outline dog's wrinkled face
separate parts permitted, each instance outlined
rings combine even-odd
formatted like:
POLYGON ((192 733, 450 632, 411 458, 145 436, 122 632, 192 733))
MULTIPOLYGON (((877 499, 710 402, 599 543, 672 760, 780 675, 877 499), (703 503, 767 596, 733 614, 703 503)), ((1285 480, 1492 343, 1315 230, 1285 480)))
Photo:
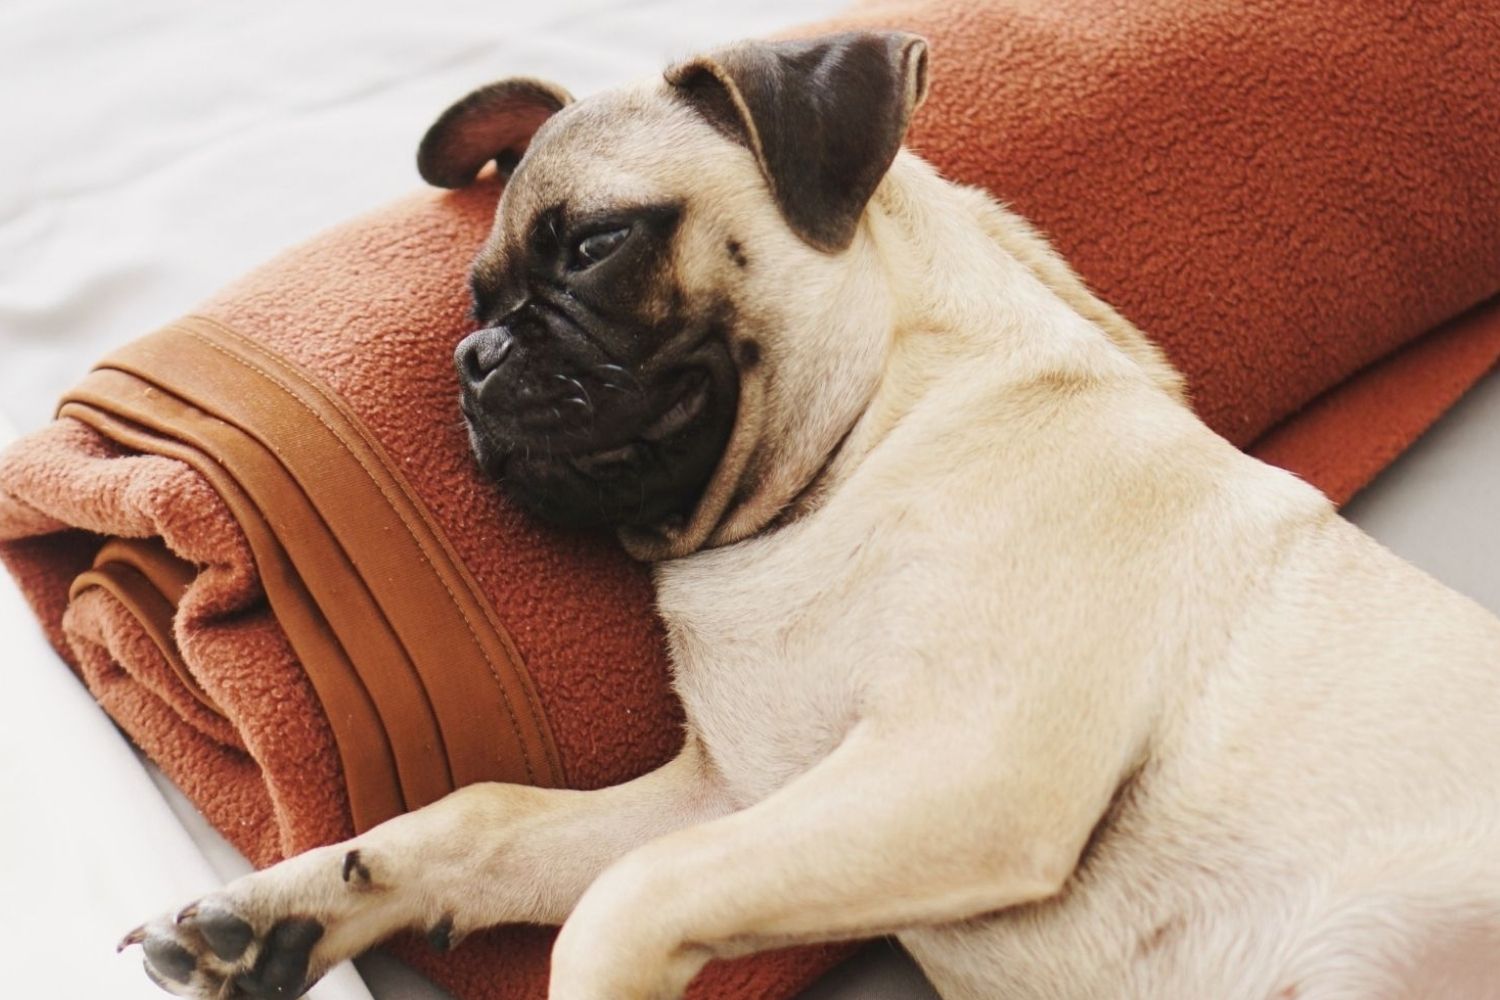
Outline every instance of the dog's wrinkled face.
POLYGON ((736 413, 738 377, 730 346, 735 320, 727 289, 688 289, 684 280, 691 268, 678 259, 682 248, 697 242, 684 230, 703 225, 703 209, 659 182, 621 186, 625 164, 595 145, 611 137, 587 123, 592 111, 634 116, 611 100, 598 107, 579 105, 551 124, 510 180, 494 235, 470 277, 478 330, 461 344, 456 356, 473 447, 484 469, 523 506, 550 519, 573 524, 654 524, 685 513, 701 494, 728 441, 736 413), (578 182, 593 174, 596 184, 578 182))
POLYGON ((483 468, 524 508, 567 524, 651 527, 684 523, 699 505, 737 432, 745 376, 766 378, 767 355, 796 356, 783 342, 813 306, 787 284, 832 267, 852 240, 866 203, 894 155, 922 90, 923 44, 911 36, 861 34, 804 43, 755 44, 674 67, 663 80, 574 103, 558 88, 528 80, 505 81, 477 92, 450 109, 431 129, 418 157, 425 177, 446 187, 467 183, 491 157, 515 163, 490 237, 470 276, 477 330, 459 345, 455 358, 472 445, 483 468))

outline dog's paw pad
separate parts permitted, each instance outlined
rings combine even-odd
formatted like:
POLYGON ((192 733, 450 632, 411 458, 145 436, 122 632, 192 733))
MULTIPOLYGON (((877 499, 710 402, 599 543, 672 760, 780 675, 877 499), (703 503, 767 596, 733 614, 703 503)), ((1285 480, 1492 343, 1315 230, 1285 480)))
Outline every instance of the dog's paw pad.
POLYGON ((179 914, 177 920, 178 926, 189 932, 196 932, 217 958, 226 963, 238 960, 248 949, 254 938, 253 928, 248 922, 223 905, 210 901, 194 904, 179 914))
POLYGON ((234 977, 234 986, 241 993, 256 1000, 289 1000, 302 994, 311 984, 306 981, 312 949, 325 933, 321 922, 307 918, 287 918, 271 928, 251 970, 234 977))
POLYGON ((171 937, 153 934, 144 939, 143 946, 148 974, 155 972, 161 977, 181 984, 189 983, 197 966, 197 960, 184 946, 171 937))

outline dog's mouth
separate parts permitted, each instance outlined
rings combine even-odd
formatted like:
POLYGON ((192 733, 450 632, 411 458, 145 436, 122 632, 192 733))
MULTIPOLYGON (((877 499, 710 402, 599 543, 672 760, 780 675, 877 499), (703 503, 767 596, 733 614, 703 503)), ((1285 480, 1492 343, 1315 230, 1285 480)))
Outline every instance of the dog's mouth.
POLYGON ((688 431, 708 410, 713 381, 703 369, 688 369, 676 378, 673 390, 667 396, 670 404, 626 443, 575 455, 568 459, 570 465, 584 475, 601 478, 611 478, 625 475, 645 458, 649 447, 666 443, 688 431))
MULTIPOLYGON (((738 378, 726 344, 716 337, 701 344, 685 357, 680 354, 656 372, 615 370, 604 380, 576 374, 563 380, 582 387, 581 398, 589 401, 587 411, 572 413, 557 394, 515 393, 486 405, 478 399, 465 400, 465 413, 480 464, 520 507, 545 519, 571 526, 648 526, 686 515, 698 500, 728 442, 738 404, 738 378)), ((535 384, 547 387, 550 378, 542 375, 535 384)))
POLYGON ((659 442, 680 433, 700 417, 706 411, 711 382, 708 373, 701 369, 690 369, 677 379, 675 391, 669 398, 673 399, 672 404, 654 421, 641 432, 641 437, 646 441, 659 442))

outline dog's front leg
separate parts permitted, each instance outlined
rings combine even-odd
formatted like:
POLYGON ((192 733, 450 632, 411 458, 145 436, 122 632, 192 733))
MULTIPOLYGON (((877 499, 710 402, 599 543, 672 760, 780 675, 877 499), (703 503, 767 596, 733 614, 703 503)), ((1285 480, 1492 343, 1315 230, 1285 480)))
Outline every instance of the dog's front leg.
POLYGON ((123 943, 144 943, 147 973, 168 991, 187 997, 220 997, 228 981, 239 986, 234 995, 296 997, 329 968, 402 929, 422 929, 436 947, 447 949, 469 930, 508 922, 561 923, 597 874, 630 849, 664 833, 723 814, 727 806, 692 740, 678 758, 654 772, 619 787, 583 792, 486 783, 461 789, 428 806, 382 824, 349 841, 314 850, 230 883, 223 889, 132 932, 123 943))
POLYGON ((770 796, 745 810, 661 837, 626 855, 591 886, 563 928, 553 954, 550 1000, 670 1000, 679 996, 707 960, 813 941, 859 938, 959 920, 1055 895, 1068 876, 1109 797, 1109 780, 1088 780, 1098 757, 1079 766, 1042 751, 1034 760, 1009 754, 1031 749, 1015 739, 968 746, 944 732, 879 733, 863 724, 829 756, 770 796))

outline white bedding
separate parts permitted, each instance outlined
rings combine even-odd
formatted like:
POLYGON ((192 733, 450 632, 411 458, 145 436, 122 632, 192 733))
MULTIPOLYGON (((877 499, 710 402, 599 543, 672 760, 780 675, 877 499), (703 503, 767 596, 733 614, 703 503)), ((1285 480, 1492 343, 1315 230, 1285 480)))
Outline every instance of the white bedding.
MULTIPOLYGON (((730 5, 691 0, 552 0, 540 3, 364 2, 209 4, 187 0, 8 0, 0 9, 0 440, 46 422, 54 401, 104 350, 179 315, 221 284, 294 241, 415 187, 414 143, 437 112, 472 86, 512 72, 549 77, 582 94, 660 67, 706 43, 762 33, 832 13, 843 0, 788 0, 730 5)), ((137 954, 116 958, 111 944, 136 921, 212 886, 244 865, 173 792, 157 788, 150 773, 49 650, 7 579, 0 586, 5 695, 0 700, 0 892, 0 958, 4 958, 3 996, 124 999, 162 996, 139 971, 137 954)), ((1500 529, 1487 512, 1500 484, 1500 382, 1495 378, 1351 510, 1408 556, 1500 610, 1500 529)), ((917 975, 887 948, 877 947, 814 992, 819 999, 930 996, 917 975)), ((435 996, 377 960, 364 966, 379 998, 435 996)), ((317 987, 319 1000, 369 1000, 370 991, 347 966, 317 987)))

